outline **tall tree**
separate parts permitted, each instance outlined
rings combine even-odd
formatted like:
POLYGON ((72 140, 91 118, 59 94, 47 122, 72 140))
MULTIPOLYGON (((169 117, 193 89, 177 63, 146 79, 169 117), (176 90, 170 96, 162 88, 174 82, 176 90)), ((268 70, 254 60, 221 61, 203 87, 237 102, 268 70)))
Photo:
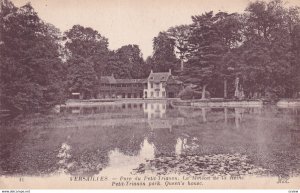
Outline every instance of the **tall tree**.
POLYGON ((177 59, 175 51, 175 41, 165 32, 160 32, 157 37, 154 37, 153 42, 153 55, 151 60, 152 64, 151 65, 153 70, 156 71, 160 71, 165 72, 169 70, 170 68, 173 72, 180 68, 179 67, 180 61, 177 59))
POLYGON ((143 69, 144 65, 144 61, 142 57, 142 54, 140 50, 138 45, 126 45, 116 50, 115 55, 116 55, 117 61, 114 65, 118 66, 116 67, 120 70, 116 71, 117 76, 123 78, 138 78, 145 77, 145 74, 143 69))
POLYGON ((298 97, 300 97, 300 56, 299 58, 300 52, 300 14, 299 7, 290 7, 288 11, 288 16, 287 16, 289 32, 291 38, 292 46, 291 48, 292 52, 292 61, 291 59, 292 67, 292 73, 289 85, 291 85, 291 89, 293 93, 293 96, 298 97))
POLYGON ((189 45, 188 40, 190 36, 190 26, 188 25, 179 25, 181 26, 177 26, 169 28, 167 32, 168 36, 173 40, 174 40, 175 51, 179 56, 180 61, 181 65, 180 66, 180 70, 183 71, 184 65, 184 64, 187 60, 187 59, 189 52, 189 45))
POLYGON ((245 88, 250 96, 254 93, 264 96, 279 97, 288 96, 292 89, 291 78, 291 74, 293 70, 293 51, 292 47, 294 43, 292 39, 291 30, 291 17, 295 18, 299 17, 297 9, 291 14, 288 9, 284 7, 283 2, 279 0, 274 0, 269 2, 258 1, 250 3, 246 10, 244 17, 245 24, 244 31, 244 37, 245 41, 241 48, 242 52, 240 54, 240 71, 243 75, 245 84, 247 84, 247 88, 245 88))
POLYGON ((181 77, 184 82, 193 84, 197 86, 202 88, 202 99, 204 99, 207 86, 215 79, 217 79, 218 75, 218 69, 220 65, 222 57, 225 51, 223 42, 217 27, 216 22, 218 18, 214 16, 213 12, 209 12, 204 14, 200 16, 192 16, 193 23, 191 26, 191 35, 189 41, 191 49, 189 59, 187 64, 183 72, 181 73, 181 77))
POLYGON ((143 78, 147 76, 148 75, 148 71, 145 65, 145 63, 142 57, 142 54, 140 50, 138 45, 125 45, 115 51, 110 51, 108 62, 105 71, 107 75, 115 74, 114 75, 115 77, 120 78, 143 78))
POLYGON ((89 62, 89 60, 77 55, 75 55, 75 56, 68 60, 68 69, 67 80, 69 92, 78 92, 82 94, 84 99, 88 99, 94 97, 96 94, 97 89, 96 88, 98 84, 97 82, 98 78, 94 70, 93 63, 89 62))
POLYGON ((229 85, 233 85, 233 81, 236 76, 234 74, 234 65, 232 65, 232 52, 234 52, 234 49, 238 47, 242 42, 242 32, 241 34, 242 27, 242 23, 241 18, 239 14, 235 13, 230 14, 225 12, 218 12, 215 16, 217 20, 215 24, 219 34, 223 43, 224 51, 221 61, 221 63, 216 70, 217 70, 219 75, 216 80, 212 81, 212 86, 215 90, 214 92, 212 89, 214 95, 222 96, 227 99, 228 95, 227 90, 234 90, 229 85), (222 82, 224 82, 224 93, 222 93, 222 82))
POLYGON ((67 58, 68 70, 67 68, 68 86, 68 92, 80 92, 85 99, 95 97, 97 90, 96 86, 98 85, 97 81, 99 77, 106 74, 106 70, 109 58, 108 39, 103 36, 97 31, 89 27, 85 27, 78 25, 74 25, 71 29, 65 32, 65 46, 70 55, 67 58))
POLYGON ((78 25, 74 25, 71 29, 65 32, 65 37, 66 41, 65 45, 70 54, 69 58, 73 56, 78 57, 82 57, 88 60, 93 63, 94 69, 98 76, 105 74, 105 70, 107 63, 109 55, 108 44, 108 39, 103 36, 97 31, 89 27, 85 27, 78 25))
POLYGON ((82 26, 78 25, 74 25, 71 29, 65 32, 66 38, 67 38, 66 47, 70 50, 72 54, 80 56, 87 59, 88 58, 95 55, 96 54, 102 53, 103 51, 107 51, 108 47, 108 39, 104 37, 97 31, 89 27, 86 28, 82 26))
POLYGON ((27 4, 19 8, 15 7, 11 2, 6 0, 1 2, 1 38, 0 42, 1 72, 0 81, 2 86, 1 101, 4 107, 19 111, 37 111, 42 109, 46 109, 62 101, 63 99, 64 84, 62 79, 63 67, 60 57, 59 49, 59 30, 49 24, 44 23, 38 16, 31 5, 27 4))

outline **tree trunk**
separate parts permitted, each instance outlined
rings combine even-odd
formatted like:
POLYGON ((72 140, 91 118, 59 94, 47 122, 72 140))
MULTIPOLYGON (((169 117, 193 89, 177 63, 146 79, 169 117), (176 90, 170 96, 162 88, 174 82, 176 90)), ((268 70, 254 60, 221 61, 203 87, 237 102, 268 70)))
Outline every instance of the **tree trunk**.
POLYGON ((201 99, 205 99, 205 93, 207 85, 204 85, 202 88, 202 95, 201 99))

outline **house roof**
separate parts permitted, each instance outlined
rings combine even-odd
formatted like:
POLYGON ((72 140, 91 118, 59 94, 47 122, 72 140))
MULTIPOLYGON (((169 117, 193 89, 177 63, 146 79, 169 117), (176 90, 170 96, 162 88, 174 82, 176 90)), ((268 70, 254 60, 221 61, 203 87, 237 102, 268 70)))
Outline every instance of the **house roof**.
POLYGON ((181 84, 182 82, 178 80, 178 77, 174 76, 172 76, 171 71, 170 69, 169 72, 153 72, 151 69, 151 71, 148 78, 146 79, 115 79, 113 75, 109 76, 101 76, 100 78, 100 82, 106 84, 126 84, 143 83, 147 83, 147 81, 153 82, 155 83, 166 82, 174 84, 181 84))
POLYGON ((112 84, 116 83, 116 80, 113 75, 109 76, 102 76, 100 77, 100 81, 101 83, 112 84))
POLYGON ((157 83, 162 82, 166 82, 171 75, 171 72, 161 72, 153 73, 151 70, 150 76, 149 74, 148 81, 149 81, 157 83))
POLYGON ((133 84, 136 83, 142 83, 146 82, 145 79, 116 79, 116 83, 133 84))
POLYGON ((128 84, 141 83, 145 83, 147 82, 146 79, 115 79, 113 75, 109 76, 101 76, 100 78, 100 82, 106 84, 119 84, 117 83, 122 84, 122 83, 124 84, 128 84))

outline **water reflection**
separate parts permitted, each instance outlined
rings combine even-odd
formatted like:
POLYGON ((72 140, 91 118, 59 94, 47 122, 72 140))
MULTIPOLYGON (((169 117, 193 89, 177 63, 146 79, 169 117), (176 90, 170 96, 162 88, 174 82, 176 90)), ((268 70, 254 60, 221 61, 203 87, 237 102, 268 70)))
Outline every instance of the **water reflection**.
POLYGON ((300 145, 300 109, 293 109, 294 115, 294 123, 295 127, 290 130, 291 134, 291 139, 292 145, 296 145, 294 146, 300 145))
MULTIPOLYGON (((20 117, 1 126, 0 145, 1 150, 0 175, 47 175, 55 173, 65 173, 73 175, 89 175, 104 174, 121 170, 128 174, 147 160, 168 159, 175 161, 180 160, 184 163, 188 160, 183 158, 185 154, 196 167, 195 171, 202 172, 193 157, 201 159, 206 156, 218 156, 223 159, 238 154, 242 160, 245 155, 251 167, 263 168, 272 175, 299 175, 300 161, 300 126, 299 109, 279 109, 275 107, 253 108, 207 108, 173 107, 167 102, 151 102, 123 103, 119 102, 114 104, 110 103, 93 106, 75 106, 68 108, 61 108, 58 114, 38 115, 32 115, 25 117, 20 117)), ((160 172, 154 170, 155 166, 152 172, 160 172)))
POLYGON ((124 154, 124 153, 117 148, 109 152, 109 158, 110 162, 109 163, 109 167, 105 169, 100 173, 103 175, 108 175, 112 173, 126 173, 128 174, 132 172, 132 168, 136 167, 137 163, 141 163, 142 162, 146 159, 153 159, 154 157, 154 148, 153 144, 149 143, 147 139, 144 139, 143 143, 141 144, 141 148, 139 152, 136 156, 132 156, 124 154))

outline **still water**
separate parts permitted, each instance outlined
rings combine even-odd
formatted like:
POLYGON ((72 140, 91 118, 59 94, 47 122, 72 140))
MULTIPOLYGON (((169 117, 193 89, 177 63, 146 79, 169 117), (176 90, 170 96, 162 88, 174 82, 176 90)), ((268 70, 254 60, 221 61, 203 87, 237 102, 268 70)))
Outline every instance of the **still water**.
POLYGON ((267 106, 260 108, 205 108, 175 107, 167 102, 146 102, 126 103, 119 102, 115 103, 105 103, 86 106, 63 108, 59 111, 46 114, 38 114, 15 117, 7 120, 1 120, 0 139, 0 176, 13 176, 17 175, 32 176, 45 176, 54 174, 83 175, 89 176, 98 175, 104 175, 114 172, 121 172, 127 174, 149 173, 162 175, 176 173, 196 175, 238 175, 299 176, 300 172, 300 109, 294 108, 285 109, 274 106, 267 106))

